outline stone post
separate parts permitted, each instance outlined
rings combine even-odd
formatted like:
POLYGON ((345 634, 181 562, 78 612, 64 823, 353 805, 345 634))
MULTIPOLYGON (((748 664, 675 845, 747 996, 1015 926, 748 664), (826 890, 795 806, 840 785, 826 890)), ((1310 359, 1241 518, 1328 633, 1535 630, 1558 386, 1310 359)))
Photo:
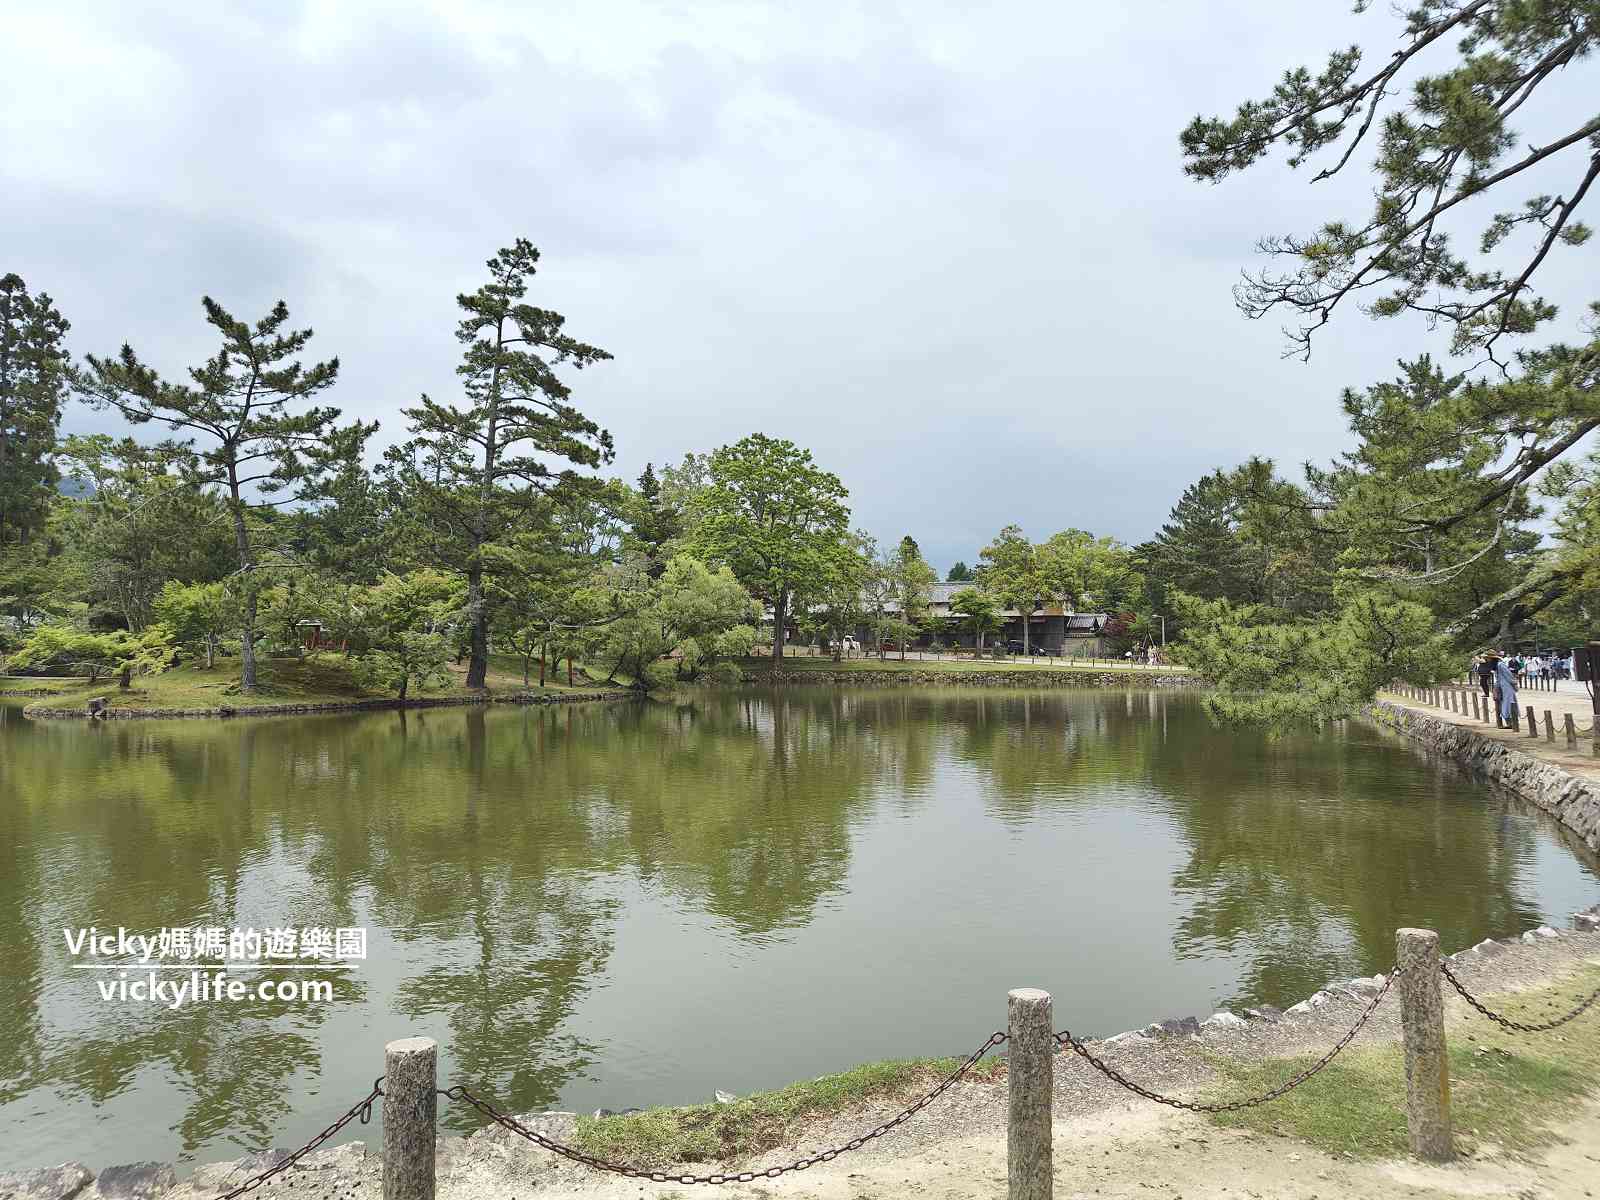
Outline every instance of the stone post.
POLYGON ((1401 929, 1397 931, 1397 956, 1407 1094, 1407 1120, 1411 1153, 1432 1161, 1446 1161, 1453 1156, 1450 1113, 1450 1094, 1437 933, 1431 930, 1401 929))
POLYGON ((383 1200, 435 1200, 435 1182, 437 1045, 433 1039, 416 1037, 392 1041, 385 1046, 383 1117, 383 1200))
POLYGON ((1046 991, 1025 988, 1013 990, 1008 994, 1008 1200, 1051 1200, 1053 1187, 1052 1154, 1052 1103, 1053 1079, 1052 998, 1046 991))

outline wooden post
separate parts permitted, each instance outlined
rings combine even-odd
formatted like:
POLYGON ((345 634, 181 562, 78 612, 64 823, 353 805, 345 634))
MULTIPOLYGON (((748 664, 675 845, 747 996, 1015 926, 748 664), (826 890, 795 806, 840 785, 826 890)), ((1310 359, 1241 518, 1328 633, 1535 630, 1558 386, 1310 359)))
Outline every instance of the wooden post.
POLYGON ((1554 743, 1554 727, 1553 716, 1551 710, 1546 709, 1544 716, 1545 733, 1547 742, 1554 743))
POLYGON ((1538 718, 1534 706, 1530 704, 1526 706, 1526 713, 1528 729, 1528 737, 1536 739, 1539 737, 1538 718))
POLYGON ((1431 1161, 1444 1161, 1453 1157, 1448 1062, 1444 1030, 1437 933, 1431 930, 1401 929, 1397 931, 1398 970, 1407 1095, 1407 1120, 1411 1153, 1431 1161))
POLYGON ((392 1041, 385 1046, 383 1117, 383 1200, 435 1200, 437 1042, 419 1037, 392 1041))
POLYGON ((1051 996, 1040 989, 1013 989, 1008 996, 1008 1127, 1007 1136, 1009 1200, 1051 1200, 1053 1188, 1052 1151, 1053 1048, 1051 996))
POLYGON ((1575 749, 1577 744, 1577 734, 1573 714, 1567 711, 1564 715, 1564 731, 1568 748, 1575 749))

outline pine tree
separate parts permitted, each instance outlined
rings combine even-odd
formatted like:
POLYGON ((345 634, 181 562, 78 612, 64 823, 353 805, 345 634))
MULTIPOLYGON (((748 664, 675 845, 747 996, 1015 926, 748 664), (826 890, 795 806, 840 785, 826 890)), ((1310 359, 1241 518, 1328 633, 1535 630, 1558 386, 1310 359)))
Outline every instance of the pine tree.
POLYGON ((411 424, 412 439, 388 455, 389 472, 428 540, 434 559, 460 570, 467 580, 468 688, 485 687, 494 596, 486 586, 487 548, 505 539, 540 496, 586 479, 562 464, 593 468, 613 459, 611 436, 569 403, 570 389, 556 374, 557 367, 581 368, 612 357, 606 351, 577 341, 563 332, 564 316, 523 302, 540 253, 524 238, 487 260, 490 281, 471 294, 458 295, 457 304, 465 312, 455 335, 465 348, 457 373, 463 381, 463 400, 444 405, 423 394, 419 407, 403 410, 411 424))
POLYGON ((0 277, 0 551, 11 542, 25 543, 40 526, 57 476, 50 458, 70 377, 69 360, 62 344, 69 325, 46 294, 31 295, 24 281, 14 273, 0 277))
POLYGON ((230 514, 238 569, 234 586, 241 599, 242 691, 253 692, 257 684, 256 655, 262 560, 252 512, 312 496, 323 478, 343 460, 355 455, 377 424, 339 428, 339 409, 320 406, 297 408, 335 383, 339 367, 337 358, 306 367, 297 358, 314 334, 310 329, 284 331, 290 312, 281 300, 254 325, 238 320, 211 297, 202 298, 207 321, 221 336, 222 346, 214 356, 189 372, 192 384, 166 383, 125 344, 116 358, 87 357, 89 369, 79 383, 90 404, 115 407, 134 424, 158 422, 201 441, 187 475, 190 485, 220 490, 230 514))

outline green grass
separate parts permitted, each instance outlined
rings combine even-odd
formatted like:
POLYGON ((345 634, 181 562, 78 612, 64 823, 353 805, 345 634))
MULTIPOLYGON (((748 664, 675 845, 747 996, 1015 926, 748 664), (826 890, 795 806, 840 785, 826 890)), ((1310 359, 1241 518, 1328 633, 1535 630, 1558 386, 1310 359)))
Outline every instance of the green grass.
POLYGON ((38 676, 10 676, 0 675, 0 693, 8 692, 55 693, 63 692, 80 684, 80 680, 69 678, 38 676))
MULTIPOLYGON (((1451 1083, 1452 1119, 1458 1150, 1488 1141, 1513 1150, 1533 1149, 1556 1139, 1549 1125, 1570 1111, 1573 1101, 1593 1091, 1600 1066, 1600 1014, 1592 1010, 1559 1030, 1544 1034, 1510 1035, 1475 1013, 1468 1019, 1452 1019, 1447 1026, 1451 1083)), ((1212 1117, 1221 1125, 1293 1137, 1325 1150, 1366 1158, 1402 1156, 1408 1152, 1403 1055, 1399 1044, 1347 1051, 1320 1075, 1284 1097, 1257 1107, 1212 1117)), ((1489 1006, 1515 1019, 1538 1020, 1567 1009, 1600 985, 1600 968, 1591 967, 1557 986, 1488 999, 1489 1006)), ((1203 1098, 1218 1101, 1271 1089, 1314 1061, 1309 1057, 1273 1061, 1248 1067, 1224 1059, 1216 1063, 1226 1080, 1203 1098)))
MULTIPOLYGON (((674 1164, 726 1161, 765 1151, 789 1142, 805 1123, 816 1118, 850 1111, 879 1100, 909 1102, 954 1071, 960 1061, 954 1058, 889 1061, 865 1065, 849 1071, 720 1104, 655 1109, 623 1116, 579 1119, 575 1139, 579 1148, 593 1155, 652 1169, 674 1164)), ((991 1058, 979 1063, 967 1078, 991 1080, 1004 1073, 1004 1061, 991 1058)))
MULTIPOLYGON (((204 709, 232 706, 327 704, 392 697, 363 687, 353 678, 351 661, 336 653, 321 652, 298 659, 259 659, 256 692, 245 696, 238 687, 239 665, 236 659, 221 660, 209 671, 201 663, 185 664, 159 674, 136 677, 128 690, 119 689, 115 676, 105 676, 91 684, 82 679, 27 679, 26 686, 48 687, 52 706, 79 707, 96 697, 106 697, 114 709, 204 709)), ((523 692, 520 667, 505 657, 492 663, 488 681, 491 694, 513 694, 523 692)), ((459 668, 449 686, 413 691, 412 698, 468 697, 459 668)), ((550 675, 545 691, 558 692, 591 690, 597 685, 579 677, 569 689, 564 664, 561 671, 550 675)), ((537 674, 531 690, 537 691, 537 674)))

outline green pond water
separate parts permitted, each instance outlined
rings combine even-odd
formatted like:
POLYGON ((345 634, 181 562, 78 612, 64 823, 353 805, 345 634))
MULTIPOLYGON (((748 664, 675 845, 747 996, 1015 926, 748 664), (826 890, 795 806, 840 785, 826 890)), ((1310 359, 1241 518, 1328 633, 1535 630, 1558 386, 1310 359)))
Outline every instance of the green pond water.
MULTIPOLYGON (((1099 1035, 1226 1006, 1299 1001, 1328 980, 1388 969, 1397 925, 1437 927, 1447 949, 1553 922, 1600 897, 1596 862, 1550 819, 1359 723, 1279 740, 1211 728, 1195 695, 1147 692, 791 691, 712 692, 678 703, 472 708, 221 722, 30 722, 10 703, 0 714, 0 1169, 80 1159, 95 1167, 148 1158, 205 1161, 303 1141, 370 1087, 388 1039, 419 1033, 441 1042, 441 1073, 518 1112, 704 1101, 717 1089, 744 1093, 882 1058, 966 1052, 1003 1023, 1006 990, 1036 985, 1054 992, 1058 1025, 1099 1035), (367 956, 354 970, 239 974, 332 979, 332 1003, 244 1000, 181 1007, 106 1000, 62 933, 88 926, 152 933, 173 926, 366 928, 367 956)), ((457 1131, 471 1127, 470 1110, 446 1104, 440 1118, 457 1131)))

